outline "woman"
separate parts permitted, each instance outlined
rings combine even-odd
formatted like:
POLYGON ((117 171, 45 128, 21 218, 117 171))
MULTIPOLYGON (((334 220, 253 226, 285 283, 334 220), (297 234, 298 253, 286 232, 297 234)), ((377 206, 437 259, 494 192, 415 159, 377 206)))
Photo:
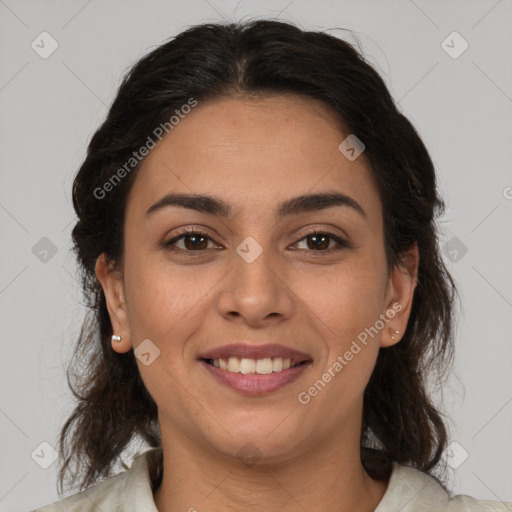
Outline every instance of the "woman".
POLYGON ((77 348, 86 364, 73 390, 79 404, 61 431, 61 488, 66 476, 82 491, 38 511, 103 510, 172 511, 273 510, 404 511, 507 510, 507 504, 451 495, 435 474, 448 444, 445 422, 426 392, 427 371, 441 378, 452 358, 455 286, 440 257, 435 220, 443 208, 430 155, 410 122, 399 113, 381 77, 349 43, 323 33, 304 31, 288 23, 261 20, 248 23, 194 26, 141 59, 125 78, 105 122, 95 134, 73 185, 73 202, 78 218, 73 238, 93 316, 85 322, 77 348), (110 477, 114 465, 132 440, 143 440, 151 448, 137 456, 128 470, 110 477))

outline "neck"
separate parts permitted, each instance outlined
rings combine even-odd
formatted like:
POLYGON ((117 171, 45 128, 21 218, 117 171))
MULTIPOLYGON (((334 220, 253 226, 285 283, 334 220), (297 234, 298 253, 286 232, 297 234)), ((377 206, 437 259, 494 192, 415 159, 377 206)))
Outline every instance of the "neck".
POLYGON ((340 512, 373 512, 381 500, 387 488, 388 480, 379 481, 372 479, 366 472, 360 460, 359 443, 339 434, 340 443, 333 446, 332 441, 309 447, 299 454, 277 462, 260 459, 253 462, 244 462, 237 458, 228 456, 203 445, 198 448, 197 440, 180 437, 176 431, 166 433, 161 424, 164 471, 161 484, 153 495, 158 512, 190 511, 213 512, 243 510, 249 512, 262 511, 275 512, 283 510, 317 512, 328 510, 340 512))

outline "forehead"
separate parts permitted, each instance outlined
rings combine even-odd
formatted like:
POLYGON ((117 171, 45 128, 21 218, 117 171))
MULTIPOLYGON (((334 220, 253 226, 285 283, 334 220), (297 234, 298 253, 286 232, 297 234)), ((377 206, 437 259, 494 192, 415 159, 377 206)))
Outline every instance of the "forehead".
POLYGON ((139 170, 128 201, 128 209, 139 217, 152 205, 165 194, 172 191, 193 194, 208 194, 223 198, 231 204, 234 215, 244 211, 248 215, 257 215, 263 208, 267 211, 284 199, 310 193, 336 190, 352 197, 378 222, 380 213, 380 200, 368 162, 363 154, 354 161, 349 160, 339 151, 339 145, 349 134, 344 131, 340 122, 328 106, 317 100, 296 96, 275 96, 261 99, 232 98, 200 103, 179 121, 146 157, 139 170))

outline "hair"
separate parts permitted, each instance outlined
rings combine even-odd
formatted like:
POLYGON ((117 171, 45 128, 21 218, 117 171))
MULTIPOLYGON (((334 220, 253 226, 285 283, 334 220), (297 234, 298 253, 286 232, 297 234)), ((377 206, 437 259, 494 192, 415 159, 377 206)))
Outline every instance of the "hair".
POLYGON ((376 365, 364 393, 361 441, 361 463, 375 479, 389 473, 393 463, 407 464, 429 474, 440 462, 449 437, 442 415, 429 396, 426 378, 430 375, 444 376, 453 359, 453 310, 456 287, 440 256, 436 219, 445 209, 437 190, 434 166, 426 148, 412 124, 400 113, 381 76, 352 44, 323 32, 307 31, 285 21, 261 20, 192 26, 145 55, 126 73, 105 120, 91 138, 85 159, 75 177, 72 194, 77 221, 72 232, 73 248, 79 264, 83 291, 88 309, 67 374, 68 382, 77 404, 60 432, 60 491, 68 472, 70 485, 82 490, 108 476, 126 448, 137 438, 156 448, 162 446, 156 405, 141 379, 132 350, 121 355, 111 349, 112 328, 103 291, 94 271, 97 258, 104 252, 109 262, 122 268, 124 213, 130 190, 140 165, 140 161, 100 198, 98 192, 131 159, 136 151, 147 143, 152 133, 192 98, 199 102, 235 97, 261 97, 284 94, 319 100, 328 106, 348 133, 355 134, 365 145, 364 154, 375 178, 382 204, 385 252, 389 270, 403 263, 403 253, 417 243, 419 254, 419 267, 409 320, 401 342, 379 350, 376 365))

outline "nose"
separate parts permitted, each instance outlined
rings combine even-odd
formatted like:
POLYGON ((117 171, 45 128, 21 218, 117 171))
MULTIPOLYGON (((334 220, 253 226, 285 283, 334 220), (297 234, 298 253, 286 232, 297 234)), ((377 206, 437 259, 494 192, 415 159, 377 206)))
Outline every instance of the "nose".
POLYGON ((283 265, 277 263, 268 250, 256 250, 249 240, 246 245, 241 243, 233 257, 232 266, 222 283, 217 305, 219 313, 228 320, 244 323, 253 327, 261 327, 280 322, 291 317, 295 303, 294 296, 287 279, 287 273, 283 265), (248 252, 244 253, 241 249, 248 248, 248 252))

